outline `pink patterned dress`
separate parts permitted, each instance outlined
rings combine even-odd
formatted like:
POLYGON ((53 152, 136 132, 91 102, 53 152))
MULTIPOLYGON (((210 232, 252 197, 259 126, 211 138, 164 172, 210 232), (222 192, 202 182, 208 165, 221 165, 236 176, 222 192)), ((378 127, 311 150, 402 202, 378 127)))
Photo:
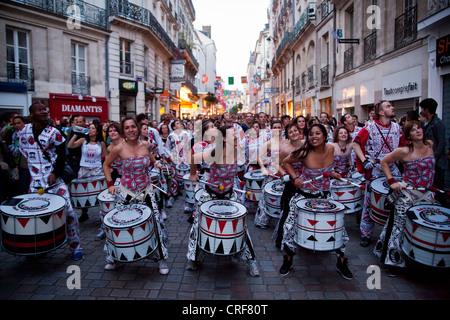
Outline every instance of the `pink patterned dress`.
POLYGON ((131 191, 135 193, 140 191, 146 188, 151 182, 150 175, 149 177, 148 171, 151 164, 150 156, 139 156, 122 160, 121 173, 122 171, 121 183, 124 187, 131 191))

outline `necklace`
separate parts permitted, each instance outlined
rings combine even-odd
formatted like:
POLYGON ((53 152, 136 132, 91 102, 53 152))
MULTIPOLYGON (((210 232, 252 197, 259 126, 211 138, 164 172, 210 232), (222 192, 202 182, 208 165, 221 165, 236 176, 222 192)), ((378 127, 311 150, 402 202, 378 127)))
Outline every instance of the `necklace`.
POLYGON ((345 154, 345 153, 347 149, 346 144, 343 149, 342 147, 341 147, 339 143, 338 144, 338 145, 342 153, 345 154))

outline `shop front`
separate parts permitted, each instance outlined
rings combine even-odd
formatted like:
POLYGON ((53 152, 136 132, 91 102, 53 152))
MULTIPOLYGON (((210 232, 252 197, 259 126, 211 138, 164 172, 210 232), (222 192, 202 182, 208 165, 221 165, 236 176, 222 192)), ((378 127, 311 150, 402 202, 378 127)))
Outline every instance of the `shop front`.
POLYGON ((54 121, 59 120, 64 116, 70 116, 77 114, 84 116, 87 121, 91 121, 95 119, 101 122, 108 120, 108 100, 103 97, 96 97, 70 94, 49 93, 49 112, 50 118, 54 120, 54 121))
POLYGON ((127 117, 136 117, 136 103, 138 91, 138 82, 136 81, 123 79, 119 79, 119 83, 120 101, 119 105, 120 115, 120 119, 127 117))

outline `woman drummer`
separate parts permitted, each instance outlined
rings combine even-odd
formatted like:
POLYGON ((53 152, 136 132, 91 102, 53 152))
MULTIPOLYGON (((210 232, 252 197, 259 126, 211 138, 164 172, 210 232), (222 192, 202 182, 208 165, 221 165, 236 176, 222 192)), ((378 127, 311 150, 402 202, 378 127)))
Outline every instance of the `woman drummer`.
MULTIPOLYGON (((239 150, 238 145, 238 135, 233 126, 222 126, 219 130, 222 136, 223 146, 222 151, 217 145, 218 141, 216 138, 216 148, 202 153, 198 153, 193 156, 195 162, 203 160, 210 163, 210 173, 197 207, 209 200, 220 199, 224 199, 237 202, 237 196, 233 191, 237 175, 238 163, 237 165, 238 155, 236 150, 239 150)), ((196 270, 199 264, 204 258, 203 250, 199 250, 198 244, 199 224, 199 212, 194 212, 194 220, 190 232, 187 256, 188 263, 187 270, 196 270)), ((248 230, 246 230, 246 248, 239 253, 234 255, 235 258, 249 262, 251 276, 259 276, 259 271, 256 262, 255 254, 248 230)), ((194 174, 191 181, 197 176, 194 174)))
POLYGON ((374 253, 387 267, 387 272, 389 276, 395 276, 401 269, 405 267, 405 257, 400 246, 402 236, 404 232, 406 220, 406 212, 408 208, 421 202, 429 204, 435 202, 434 193, 429 190, 433 184, 436 162, 433 150, 433 141, 427 140, 419 121, 409 121, 404 126, 403 131, 407 142, 406 146, 398 148, 384 157, 381 161, 381 167, 393 192, 394 198, 398 197, 394 204, 394 209, 388 219, 383 229, 374 249, 374 253), (398 161, 402 161, 405 170, 402 176, 403 182, 398 181, 394 178, 388 165, 398 161), (412 190, 418 188, 423 190, 412 190))
MULTIPOLYGON (((115 195, 116 203, 124 204, 139 203, 144 203, 151 208, 155 216, 155 220, 158 232, 158 249, 148 258, 153 258, 159 262, 159 272, 164 275, 169 272, 166 260, 168 256, 167 248, 164 241, 163 232, 163 221, 160 215, 152 188, 151 179, 149 173, 150 168, 153 162, 157 168, 161 168, 161 164, 155 160, 154 156, 150 151, 152 147, 151 144, 145 141, 139 140, 139 126, 135 119, 127 117, 122 120, 121 128, 124 140, 112 148, 103 165, 104 172, 108 186, 109 193, 115 195), (111 176, 110 167, 117 158, 122 162, 121 171, 122 175, 119 187, 115 186, 111 176)), ((112 270, 122 265, 116 261, 107 253, 105 270, 112 270)))
MULTIPOLYGON (((103 132, 100 125, 98 125, 91 123, 88 128, 87 134, 79 140, 77 135, 74 135, 68 143, 68 148, 72 149, 81 147, 81 154, 80 167, 78 173, 78 179, 103 176, 102 164, 102 160, 106 155, 106 145, 103 138, 103 132)), ((79 219, 79 222, 83 222, 89 218, 87 208, 82 208, 82 213, 79 219)))
MULTIPOLYGON (((283 234, 282 241, 282 250, 284 246, 285 253, 283 265, 280 269, 281 275, 287 275, 292 266, 294 256, 297 245, 294 240, 295 210, 293 206, 296 200, 304 198, 314 198, 331 199, 330 186, 330 180, 329 176, 332 175, 334 166, 334 148, 331 144, 327 144, 327 130, 322 124, 314 124, 307 130, 307 139, 302 146, 287 157, 283 162, 286 171, 289 175, 299 194, 291 199, 290 204, 290 211, 284 223, 279 225, 283 234), (304 166, 301 175, 297 175, 294 169, 293 164, 299 162, 304 166), (312 181, 308 183, 304 182, 312 181)), ((338 255, 337 262, 337 271, 346 279, 352 279, 353 275, 348 268, 348 261, 344 256, 345 242, 348 240, 344 229, 344 245, 335 251, 338 255)))
POLYGON ((353 148, 352 147, 352 139, 346 127, 341 125, 337 127, 334 131, 333 136, 333 145, 335 149, 334 156, 334 170, 336 179, 345 178, 351 176, 351 172, 353 167, 352 157, 351 156, 353 148))

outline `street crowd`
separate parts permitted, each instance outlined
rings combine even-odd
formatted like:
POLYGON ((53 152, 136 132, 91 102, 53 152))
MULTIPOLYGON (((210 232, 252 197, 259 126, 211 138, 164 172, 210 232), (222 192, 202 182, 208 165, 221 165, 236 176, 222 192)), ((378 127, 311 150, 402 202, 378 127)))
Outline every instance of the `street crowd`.
MULTIPOLYGON (((247 263, 251 276, 260 276, 257 257, 249 232, 245 229, 229 244, 225 239, 215 248, 209 248, 215 237, 204 233, 205 228, 201 208, 210 201, 220 200, 223 206, 218 213, 225 208, 239 212, 255 208, 254 222, 258 228, 267 228, 274 220, 273 240, 280 253, 280 275, 288 275, 301 240, 297 237, 298 202, 303 199, 314 210, 329 209, 333 198, 331 190, 333 181, 347 182, 359 186, 363 193, 360 211, 361 246, 368 247, 375 238, 374 253, 386 267, 387 274, 394 276, 407 266, 407 258, 400 245, 406 222, 406 211, 414 205, 424 203, 449 208, 448 194, 444 189, 445 170, 450 170, 450 153, 446 146, 444 122, 436 115, 437 102, 430 98, 420 101, 420 110, 412 110, 400 119, 396 118, 395 109, 389 101, 381 101, 374 106, 367 119, 359 120, 356 115, 344 114, 338 119, 323 112, 320 116, 274 117, 263 112, 213 115, 188 119, 175 117, 172 113, 162 115, 158 122, 144 114, 124 118, 120 121, 87 121, 81 114, 54 120, 49 118, 47 105, 37 101, 30 106, 30 117, 24 117, 16 113, 3 114, 1 123, 0 200, 4 201, 20 195, 45 191, 63 196, 66 200, 68 244, 74 260, 82 259, 83 253, 78 224, 90 219, 99 219, 99 230, 95 240, 105 241, 105 270, 114 270, 133 260, 119 257, 104 238, 109 239, 103 221, 105 215, 90 218, 87 207, 73 207, 70 186, 73 181, 98 177, 105 179, 107 192, 113 197, 116 207, 144 205, 153 212, 155 236, 145 257, 157 261, 161 275, 170 272, 166 261, 170 254, 166 242, 165 224, 169 223, 174 198, 185 197, 184 211, 191 226, 186 252, 187 268, 194 271, 200 266, 206 254, 228 255, 247 263), (374 235, 373 194, 371 183, 384 176, 389 186, 389 211, 381 235, 374 235), (269 182, 278 181, 282 184, 279 216, 271 215, 264 197, 252 198, 251 189, 248 183, 252 172, 260 172, 261 191, 269 182), (198 199, 191 202, 183 192, 187 181, 197 185, 202 191, 198 199), (176 176, 180 170, 185 174, 176 176)), ((343 226, 336 241, 329 251, 337 252, 336 268, 340 275, 349 281, 353 277, 345 251, 345 245, 349 240, 343 226)), ((241 222, 237 214, 234 227, 241 222)))

